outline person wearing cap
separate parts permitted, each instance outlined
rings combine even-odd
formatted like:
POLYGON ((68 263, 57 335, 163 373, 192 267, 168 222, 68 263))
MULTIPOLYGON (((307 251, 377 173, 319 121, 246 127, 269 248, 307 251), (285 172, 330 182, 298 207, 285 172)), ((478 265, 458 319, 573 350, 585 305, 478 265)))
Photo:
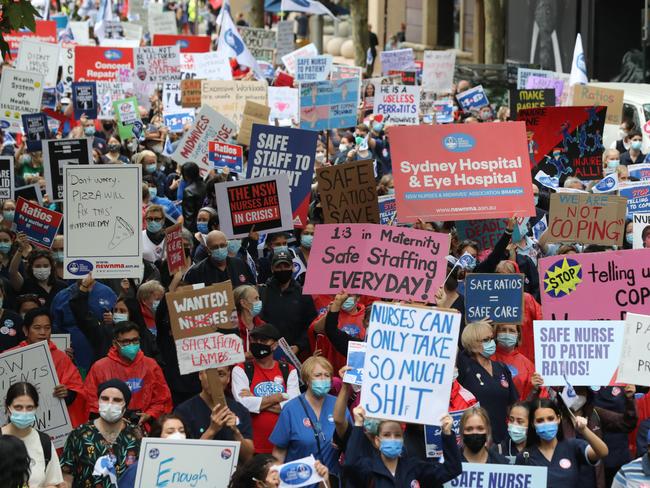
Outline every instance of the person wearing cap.
POLYGON ((101 384, 91 393, 99 399, 99 417, 74 429, 67 438, 60 462, 65 482, 69 488, 85 488, 89 486, 107 488, 117 486, 117 478, 123 474, 128 467, 137 461, 140 449, 141 430, 124 418, 131 399, 131 390, 125 382, 115 378, 111 378, 101 384))
POLYGON ((645 454, 627 464, 623 465, 616 475, 610 488, 642 488, 650 486, 650 431, 649 429, 645 437, 647 448, 645 454))
POLYGON ((275 426, 282 408, 288 399, 297 397, 300 393, 298 375, 296 369, 286 363, 273 360, 273 352, 277 347, 277 342, 282 335, 274 325, 267 323, 254 328, 249 334, 250 350, 254 360, 235 366, 232 371, 232 393, 235 400, 245 406, 251 414, 253 427, 253 439, 256 453, 263 453, 270 454, 273 450, 273 445, 269 442, 269 437, 275 426))
POLYGON ((289 344, 295 354, 309 351, 309 343, 307 335, 308 328, 317 315, 313 300, 310 295, 303 295, 301 286, 293 277, 293 255, 288 251, 282 250, 274 253, 271 266, 272 277, 267 280, 265 285, 260 285, 260 296, 263 303, 261 318, 265 321, 274 324, 289 344))

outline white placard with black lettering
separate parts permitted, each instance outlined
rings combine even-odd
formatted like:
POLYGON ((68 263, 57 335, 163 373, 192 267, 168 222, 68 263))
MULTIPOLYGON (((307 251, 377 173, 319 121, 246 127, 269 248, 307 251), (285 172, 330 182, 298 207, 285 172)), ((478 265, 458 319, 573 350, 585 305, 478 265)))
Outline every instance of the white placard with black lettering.
POLYGON ((44 76, 44 83, 46 87, 55 87, 57 78, 60 46, 54 43, 44 42, 28 37, 23 37, 20 42, 18 54, 15 66, 16 69, 31 72, 38 73, 44 76))
POLYGON ((93 163, 92 155, 92 147, 90 138, 85 138, 81 139, 55 139, 43 141, 43 165, 46 182, 47 193, 52 201, 62 201, 64 190, 62 170, 63 165, 88 165, 93 163))

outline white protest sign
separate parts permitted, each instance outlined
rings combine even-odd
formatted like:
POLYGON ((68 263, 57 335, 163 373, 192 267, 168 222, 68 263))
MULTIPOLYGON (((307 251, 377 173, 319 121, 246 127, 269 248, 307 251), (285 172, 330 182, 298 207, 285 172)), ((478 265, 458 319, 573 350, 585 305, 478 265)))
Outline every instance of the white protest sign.
POLYGON ((180 49, 178 45, 173 46, 143 47, 134 49, 135 67, 135 72, 138 79, 142 81, 157 83, 161 83, 175 81, 180 81, 180 49))
POLYGON ((512 488, 516 487, 525 488, 547 488, 547 472, 548 468, 535 466, 521 465, 510 465, 467 463, 462 463, 462 474, 456 478, 444 484, 444 488, 512 488))
POLYGON ((278 87, 268 86, 268 105, 270 108, 269 123, 274 124, 277 118, 281 125, 290 125, 292 119, 299 122, 299 89, 288 87, 278 87))
POLYGON ((98 119, 103 120, 112 120, 115 118, 115 114, 113 104, 114 101, 126 99, 134 96, 135 92, 133 83, 128 82, 96 81, 98 105, 98 119))
POLYGON ((361 396, 361 403, 369 417, 429 425, 438 424, 441 417, 448 412, 461 317, 460 313, 430 308, 379 302, 372 305, 364 366, 364 383, 361 396))
POLYGON ((363 383, 363 367, 365 359, 366 347, 366 343, 359 341, 350 341, 348 344, 347 364, 351 369, 344 373, 343 382, 361 386, 363 383))
POLYGON ((643 386, 650 386, 650 316, 637 314, 629 312, 626 314, 625 329, 621 357, 618 371, 617 380, 621 383, 638 385, 643 386))
POLYGON ((74 80, 74 75, 75 53, 74 44, 67 43, 63 43, 59 53, 59 59, 58 63, 62 70, 61 82, 63 86, 63 93, 71 93, 71 85, 74 80))
POLYGON ((451 50, 445 51, 433 51, 429 50, 424 52, 422 83, 423 90, 430 91, 437 93, 449 93, 452 89, 456 55, 455 51, 451 50))
POLYGON ((148 13, 148 30, 151 35, 158 34, 170 34, 174 35, 178 33, 178 29, 176 23, 175 12, 169 11, 161 12, 157 12, 150 9, 148 13))
POLYGON ((260 28, 245 27, 239 26, 238 29, 244 43, 256 60, 261 60, 273 63, 276 45, 276 33, 271 30, 260 28))
POLYGON ((68 24, 72 32, 75 43, 82 45, 90 45, 89 21, 87 20, 85 21, 69 21, 68 24))
POLYGON ((625 322, 621 321, 534 321, 535 368, 544 379, 545 386, 565 386, 567 381, 574 386, 606 386, 616 382, 616 373, 621 355, 625 322))
MULTIPOLYGON (((68 435, 72 429, 69 414, 64 400, 53 396, 54 387, 58 385, 59 381, 51 354, 46 341, 42 341, 34 344, 4 352, 0 356, 0 397, 4 399, 10 386, 21 381, 30 381, 38 390, 40 402, 36 414, 36 421, 35 428, 49 435, 52 439, 56 448, 62 448, 68 435)), ((0 411, 0 423, 4 426, 7 422, 6 411, 3 407, 0 411)))
POLYGON ((240 443, 233 441, 207 440, 168 439, 144 437, 141 442, 136 475, 134 486, 139 487, 148 487, 163 486, 167 488, 179 488, 183 487, 202 488, 225 488, 236 468, 240 449, 240 443))
POLYGON ((44 76, 44 83, 46 87, 55 87, 57 79, 59 55, 60 48, 58 44, 43 42, 27 37, 22 37, 15 66, 16 69, 40 74, 44 76))
POLYGON ((315 459, 313 455, 278 466, 273 466, 270 468, 278 472, 280 479, 280 488, 297 488, 319 484, 323 479, 317 472, 315 468, 315 459))
POLYGON ((400 71, 414 69, 415 67, 414 53, 412 48, 398 49, 400 50, 384 51, 380 52, 380 57, 382 70, 382 74, 385 75, 389 74, 389 71, 400 71))
POLYGON ((91 165, 87 166, 70 165, 63 166, 65 235, 64 248, 64 279, 78 279, 92 272, 94 278, 142 278, 143 269, 141 235, 142 223, 142 170, 140 165, 91 165))
POLYGON ((114 38, 104 38, 100 40, 100 47, 109 47, 124 48, 129 49, 138 48, 140 44, 140 40, 136 39, 114 38))
POLYGON ((295 49, 294 34, 293 30, 294 22, 291 20, 277 22, 276 49, 276 59, 279 59, 293 51, 295 49))
POLYGON ((22 122, 21 115, 27 113, 35 113, 40 111, 43 88, 43 74, 28 72, 5 67, 2 71, 2 75, 0 85, 0 119, 3 123, 3 128, 9 132, 22 132, 22 122))
POLYGON ((134 23, 126 22, 121 23, 123 35, 125 39, 129 39, 140 40, 143 34, 143 26, 134 23))
POLYGON ((633 249, 650 248, 650 213, 636 213, 632 215, 633 219, 633 249))
POLYGON ((183 375, 211 368, 223 367, 237 364, 245 361, 243 344, 241 338, 235 334, 224 334, 216 332, 199 336, 182 338, 175 341, 180 374, 183 375))
POLYGON ((232 80, 232 71, 228 59, 219 56, 217 51, 203 53, 181 53, 180 56, 181 79, 221 80, 232 80))
POLYGON ((50 339, 56 346, 60 350, 65 352, 71 345, 71 334, 51 334, 50 339))
POLYGON ((312 43, 309 44, 291 52, 281 57, 283 63, 289 72, 292 76, 295 72, 297 59, 300 57, 313 57, 318 55, 318 51, 316 46, 312 43))
POLYGON ((296 61, 296 72, 295 81, 302 82, 326 81, 331 71, 333 58, 329 55, 319 55, 321 56, 307 57, 299 57, 296 61))
POLYGON ((417 125, 419 122, 420 86, 394 85, 380 85, 378 93, 375 96, 374 113, 384 116, 384 121, 385 125, 417 125))

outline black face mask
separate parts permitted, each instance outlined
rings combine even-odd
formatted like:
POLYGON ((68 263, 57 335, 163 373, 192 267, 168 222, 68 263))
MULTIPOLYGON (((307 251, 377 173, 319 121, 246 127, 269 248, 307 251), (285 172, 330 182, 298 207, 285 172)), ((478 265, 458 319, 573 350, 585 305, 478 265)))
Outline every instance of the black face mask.
POLYGON ((262 359, 268 357, 272 353, 271 346, 259 343, 250 343, 250 351, 254 358, 258 359, 262 359))
POLYGON ((277 271, 274 271, 273 274, 274 278, 282 285, 283 285, 287 283, 291 280, 292 276, 292 270, 281 270, 277 271))
POLYGON ((102 126, 105 131, 111 131, 113 128, 113 124, 109 122, 110 123, 103 123, 102 126))
POLYGON ((484 447, 487 440, 487 434, 468 434, 463 436, 463 445, 467 447, 472 453, 476 454, 484 447))

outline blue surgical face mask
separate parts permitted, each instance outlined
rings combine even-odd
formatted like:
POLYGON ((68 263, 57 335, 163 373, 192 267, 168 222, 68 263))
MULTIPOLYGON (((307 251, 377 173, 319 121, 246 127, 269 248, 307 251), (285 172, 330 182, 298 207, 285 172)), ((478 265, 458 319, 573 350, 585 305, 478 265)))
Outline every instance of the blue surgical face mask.
POLYGON ((259 301, 254 302, 251 309, 251 315, 254 317, 260 314, 262 310, 263 306, 263 302, 261 300, 257 300, 259 301))
POLYGON ((508 424, 508 432, 513 442, 519 444, 525 441, 527 437, 527 428, 525 427, 514 424, 508 424))
POLYGON ((642 145, 642 141, 632 141, 630 147, 635 150, 637 151, 641 150, 642 145))
POLYGON ((64 251, 54 251, 53 253, 53 257, 56 262, 63 262, 64 260, 64 251))
POLYGON ((620 161, 618 160, 611 160, 607 162, 607 165, 609 169, 615 169, 620 165, 620 161))
POLYGON ((10 411, 10 421, 16 428, 21 429, 25 429, 29 427, 33 426, 36 420, 36 416, 34 412, 16 412, 10 411))
POLYGON ((15 211, 11 210, 12 211, 3 211, 3 219, 6 221, 14 221, 15 211))
POLYGON ((558 432, 559 424, 556 422, 547 422, 535 425, 535 429, 538 436, 545 441, 549 441, 555 438, 558 432))
POLYGON ((330 391, 331 387, 331 379, 325 379, 321 380, 311 380, 311 389, 313 394, 317 397, 322 397, 326 395, 330 391))
POLYGON ((514 347, 517 343, 518 339, 518 335, 510 333, 497 333, 497 342, 503 346, 510 349, 514 347))
POLYGON ((279 254, 280 252, 284 252, 288 253, 288 246, 286 245, 282 245, 284 246, 277 246, 273 248, 274 255, 275 254, 279 254))
POLYGON ((301 244, 304 248, 309 249, 312 247, 313 239, 313 235, 307 235, 303 234, 301 237, 301 244))
POLYGON ((208 234, 209 231, 207 222, 197 222, 197 230, 202 234, 208 234))
POLYGON ((393 188, 387 188, 386 193, 388 195, 394 195, 395 193, 395 189, 393 188))
POLYGON ((145 167, 146 172, 150 174, 155 172, 157 168, 157 164, 155 163, 151 164, 147 164, 145 167))
POLYGON ((94 126, 88 126, 84 128, 84 134, 87 136, 94 136, 96 131, 94 126))
POLYGON ((539 195, 534 195, 534 205, 537 206, 539 202, 539 195))
POLYGON ((228 240, 228 252, 234 254, 238 253, 241 247, 242 243, 243 242, 239 239, 235 239, 231 240, 228 240))
POLYGON ((13 245, 9 242, 0 242, 0 253, 3 254, 8 254, 12 246, 13 245))
POLYGON ((481 355, 486 358, 490 358, 496 351, 496 344, 494 340, 493 339, 488 342, 486 342, 482 344, 482 348, 481 355))
POLYGON ((402 452, 403 448, 403 439, 381 439, 379 449, 381 453, 385 456, 390 459, 394 459, 400 456, 402 452))
POLYGON ((151 199, 153 199, 157 197, 157 188, 155 187, 149 187, 148 190, 149 195, 151 199))
POLYGON ((149 221, 151 222, 147 222, 147 230, 152 233, 157 233, 161 231, 163 226, 162 222, 156 221, 149 221))
POLYGON ((211 257, 215 260, 219 262, 222 262, 226 260, 228 255, 228 251, 227 247, 222 247, 224 248, 219 248, 211 250, 211 257))
POLYGON ((352 297, 348 297, 343 303, 341 306, 342 309, 347 312, 353 311, 356 305, 355 299, 352 297))
POLYGON ((120 313, 117 312, 113 313, 113 322, 116 323, 128 321, 129 318, 127 313, 120 313))
POLYGON ((627 233, 625 236, 626 242, 631 245, 633 244, 634 236, 634 234, 632 233, 627 233))

